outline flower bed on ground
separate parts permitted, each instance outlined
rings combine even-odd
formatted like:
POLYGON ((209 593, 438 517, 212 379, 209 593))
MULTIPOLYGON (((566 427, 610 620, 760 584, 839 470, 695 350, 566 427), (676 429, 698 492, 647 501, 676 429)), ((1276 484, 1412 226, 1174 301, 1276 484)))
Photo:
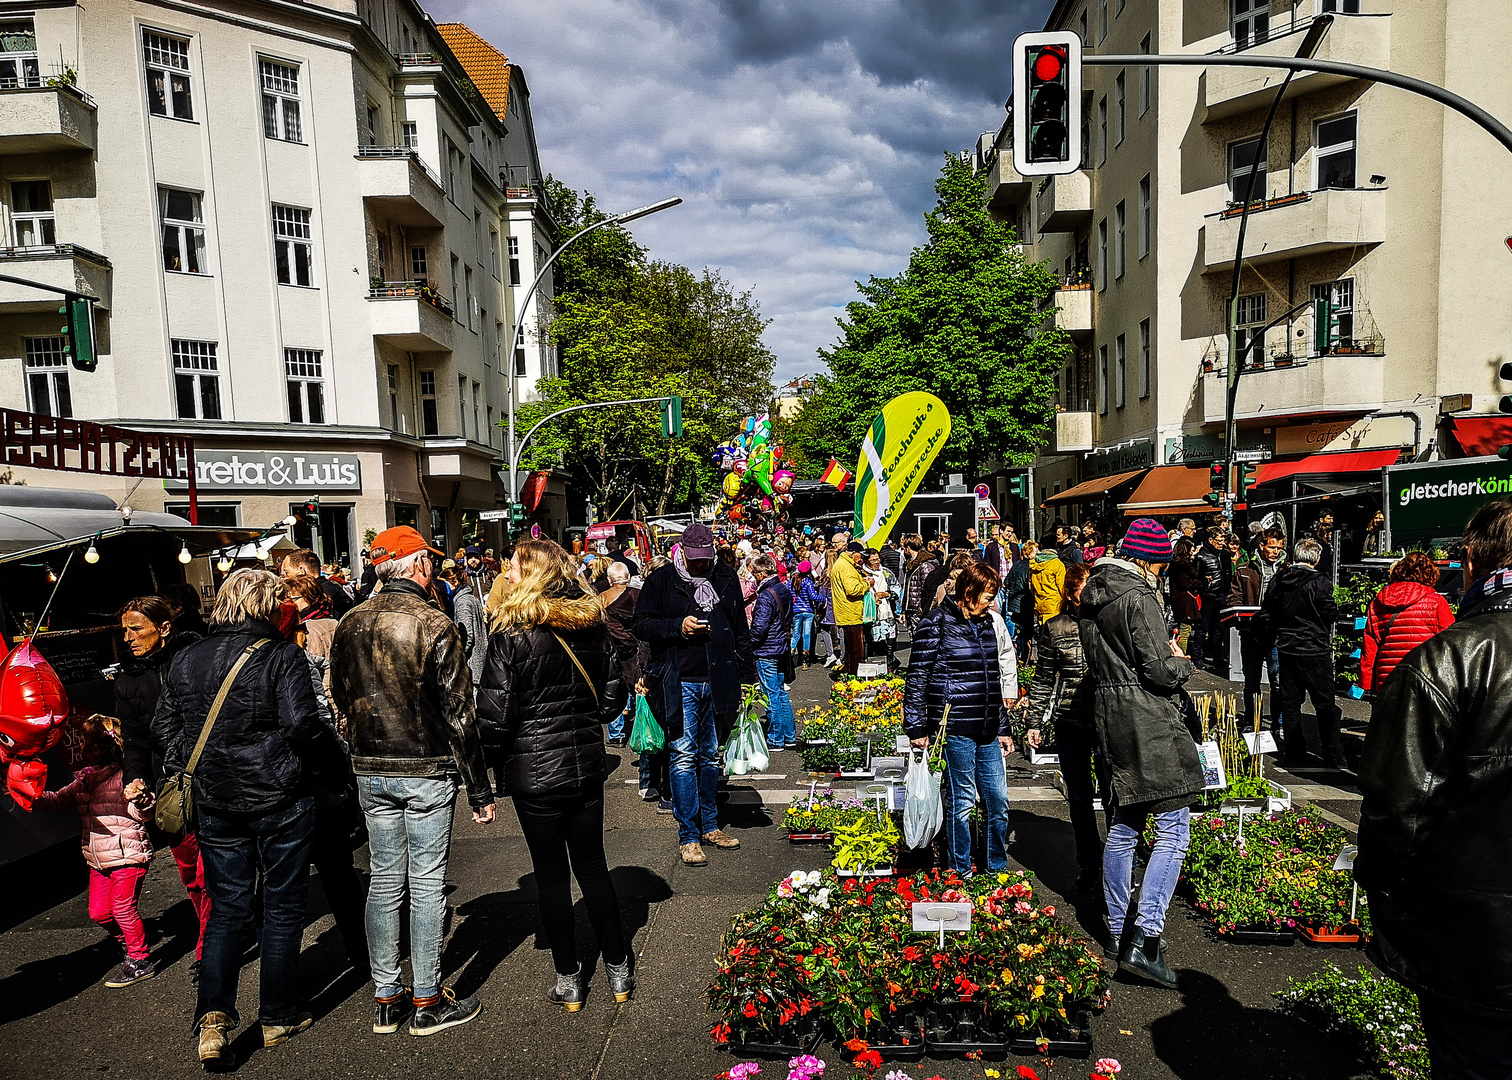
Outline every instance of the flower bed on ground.
POLYGON ((1319 972, 1300 980, 1290 979, 1287 989, 1275 992, 1282 1010, 1330 1033, 1344 1034, 1353 1040, 1377 1074, 1384 1080, 1429 1080, 1431 1073, 1426 1038, 1422 1028, 1417 998, 1410 990, 1361 966, 1357 978, 1350 978, 1331 964, 1319 972))
POLYGON ((863 817, 875 817, 874 807, 853 794, 838 794, 831 789, 816 793, 811 801, 807 793, 794 797, 786 810, 783 825, 791 833, 805 834, 831 832, 838 826, 850 825, 863 817))
POLYGON ((833 685, 828 703, 798 711, 802 737, 806 740, 828 740, 828 745, 806 746, 800 752, 807 770, 830 772, 861 766, 867 758, 861 736, 869 736, 874 740, 873 756, 891 755, 893 737, 902 733, 902 707, 904 680, 896 678, 869 680, 843 680, 833 685))
MULTIPOLYGON (((1303 810, 1270 815, 1245 815, 1241 845, 1239 816, 1213 813, 1193 818, 1184 871, 1196 910, 1211 920, 1220 936, 1251 928, 1337 927, 1349 922, 1353 877, 1349 871, 1335 871, 1332 865, 1348 838, 1342 829, 1315 818, 1303 810)), ((1368 910, 1361 891, 1356 920, 1365 934, 1370 930, 1368 910)))
POLYGON ((896 1046, 921 1043, 926 1023, 937 1023, 940 1013, 969 1017, 979 1034, 993 1039, 1061 1037, 1084 1022, 1086 1013, 1105 1004, 1109 978, 1096 947, 1057 920, 1053 906, 1035 906, 1030 878, 1021 873, 983 874, 966 883, 949 871, 888 880, 840 880, 828 873, 796 871, 773 888, 764 904, 735 916, 723 941, 717 976, 706 992, 716 1022, 712 1034, 716 1042, 794 1043, 814 1017, 839 1045, 896 1046), (946 932, 943 947, 937 936, 912 930, 911 903, 971 902, 974 922, 969 932, 946 932))

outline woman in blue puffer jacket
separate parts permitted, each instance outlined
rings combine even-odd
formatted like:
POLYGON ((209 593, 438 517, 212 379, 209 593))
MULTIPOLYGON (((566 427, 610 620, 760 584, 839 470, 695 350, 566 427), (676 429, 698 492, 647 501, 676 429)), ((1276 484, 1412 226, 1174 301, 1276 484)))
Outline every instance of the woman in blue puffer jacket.
POLYGON ((1016 659, 1013 644, 994 602, 1001 581, 995 569, 984 563, 974 563, 958 573, 953 594, 924 617, 914 635, 904 695, 903 726, 914 747, 925 748, 943 725, 949 802, 947 825, 952 869, 966 878, 972 873, 970 815, 980 796, 985 804, 987 870, 995 873, 1006 869, 1008 801, 1003 755, 1013 747, 1006 711, 1018 697, 1016 659))
POLYGON ((816 616, 823 610, 825 601, 814 582, 812 574, 812 563, 806 559, 797 564, 795 578, 789 582, 793 592, 793 628, 790 650, 805 670, 818 661, 814 651, 817 644, 816 616))

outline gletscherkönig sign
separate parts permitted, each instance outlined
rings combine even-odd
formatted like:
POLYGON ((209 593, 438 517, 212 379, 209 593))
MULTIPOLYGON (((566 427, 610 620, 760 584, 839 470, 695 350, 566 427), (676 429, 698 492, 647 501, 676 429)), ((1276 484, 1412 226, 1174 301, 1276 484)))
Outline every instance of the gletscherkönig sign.
POLYGON ((1498 499, 1512 497, 1512 463, 1493 456, 1388 467, 1385 471, 1384 509, 1386 514, 1387 543, 1392 550, 1459 537, 1479 507, 1498 499))
MULTIPOLYGON (((196 477, 200 494, 217 491, 287 491, 293 493, 317 493, 325 491, 358 492, 362 490, 360 461, 357 455, 311 452, 207 451, 196 452, 196 477)), ((165 485, 169 490, 184 490, 188 483, 168 481, 165 485)))

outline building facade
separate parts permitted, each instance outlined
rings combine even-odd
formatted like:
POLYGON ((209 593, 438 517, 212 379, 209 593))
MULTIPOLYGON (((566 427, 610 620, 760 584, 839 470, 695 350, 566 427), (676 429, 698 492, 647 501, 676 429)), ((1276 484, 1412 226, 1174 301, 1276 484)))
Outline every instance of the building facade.
MULTIPOLYGON (((1250 202, 1238 303, 1237 445, 1266 455, 1258 498, 1277 506, 1372 474, 1401 456, 1468 453, 1512 436, 1497 409, 1512 312, 1473 283, 1503 277, 1507 230, 1490 227, 1485 213, 1512 189, 1512 159, 1486 132, 1436 103, 1394 88, 1334 75, 1299 73, 1284 90, 1266 142, 1259 138, 1285 72, 1212 65, 1084 68, 1084 169, 1052 178, 1021 177, 1012 169, 1010 123, 978 144, 993 214, 1014 225, 1031 260, 1045 262, 1061 277, 1054 318, 1076 341, 1077 359, 1060 374, 1057 439, 1036 462, 1034 495, 1044 520, 1097 512, 1203 512, 1208 463, 1222 455, 1227 381, 1227 318, 1241 209, 1250 202)), ((1512 115, 1512 84, 1497 74, 1509 33, 1468 2, 1449 0, 1393 7, 1382 0, 1058 0, 1045 28, 1076 30, 1090 53, 1300 54, 1398 71, 1450 88, 1502 116, 1512 115)))
MULTIPOLYGON (((109 0, 101 6, 43 2, 0 15, 0 209, 11 246, 0 251, 0 273, 72 287, 95 297, 99 369, 80 373, 62 361, 55 299, 18 285, 0 284, 0 406, 152 430, 170 429, 195 439, 201 523, 269 527, 312 496, 320 498, 319 529, 295 531, 330 561, 353 565, 366 533, 410 523, 449 550, 475 534, 497 544, 500 530, 477 516, 503 505, 502 454, 514 320, 510 254, 516 245, 550 245, 550 224, 538 204, 540 173, 525 93, 495 109, 425 11, 408 0, 292 4, 257 2, 195 5, 109 0), (523 161, 525 199, 512 182, 509 164, 523 161)), ((29 484, 85 484, 125 498, 118 480, 18 471, 29 484)), ((184 491, 131 492, 137 507, 185 509, 184 491)))

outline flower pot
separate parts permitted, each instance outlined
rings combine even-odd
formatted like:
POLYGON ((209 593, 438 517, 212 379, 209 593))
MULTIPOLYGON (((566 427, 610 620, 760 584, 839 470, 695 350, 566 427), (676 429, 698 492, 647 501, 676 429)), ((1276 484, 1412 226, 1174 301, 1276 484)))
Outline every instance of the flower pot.
POLYGON ((930 1010, 926 1017, 925 1038, 930 1056, 956 1056, 970 1054, 1005 1056, 1009 1051, 1009 1040, 999 1027, 991 1022, 992 1018, 983 1005, 975 1002, 942 1002, 930 1010))
POLYGON ((822 831, 808 832, 790 831, 788 838, 790 842, 795 844, 818 843, 827 843, 831 841, 833 836, 832 832, 822 831))
POLYGON ((736 1056, 786 1059, 813 1051, 818 1046, 822 1033, 816 1018, 807 1016, 776 1031, 731 1032, 728 1043, 721 1047, 736 1056))
POLYGON ((1235 944, 1265 946, 1288 947, 1294 944, 1295 935, 1290 927, 1239 927, 1227 932, 1220 931, 1218 936, 1235 944))
MULTIPOLYGON (((926 1041, 917 1021, 900 1020, 897 1024, 884 1027, 872 1027, 858 1037, 867 1044, 867 1050, 874 1051, 885 1061, 921 1061, 926 1052, 926 1041)), ((852 1039, 843 1039, 837 1036, 833 1041, 836 1048, 849 1059, 855 1056, 855 1052, 845 1044, 852 1039)))
POLYGON ((1295 927, 1296 932, 1302 939, 1315 946, 1322 947, 1338 947, 1357 948, 1361 946, 1364 939, 1357 924, 1349 923, 1338 926, 1311 926, 1298 922, 1295 927))

